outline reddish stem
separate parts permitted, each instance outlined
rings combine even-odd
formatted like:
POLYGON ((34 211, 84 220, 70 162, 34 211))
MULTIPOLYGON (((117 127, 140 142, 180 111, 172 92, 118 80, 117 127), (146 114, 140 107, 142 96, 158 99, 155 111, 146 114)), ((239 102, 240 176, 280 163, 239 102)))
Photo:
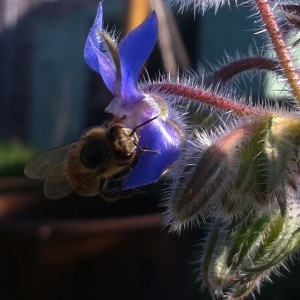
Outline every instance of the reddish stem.
POLYGON ((299 104, 300 102, 300 78, 293 64, 289 53, 286 45, 284 42, 283 37, 280 31, 277 23, 275 19, 271 8, 269 4, 269 0, 256 0, 256 4, 259 11, 269 34, 273 45, 279 60, 283 68, 284 72, 287 77, 293 93, 299 104))
POLYGON ((245 71, 253 69, 267 70, 276 72, 280 72, 280 66, 278 61, 273 60, 258 56, 258 57, 241 58, 241 59, 232 62, 222 67, 209 76, 205 80, 205 84, 210 84, 215 85, 219 84, 222 86, 229 80, 235 76, 245 71))
POLYGON ((199 101, 206 104, 210 105, 227 112, 232 112, 236 114, 241 116, 259 114, 263 114, 262 110, 252 107, 250 107, 242 103, 237 102, 229 98, 226 98, 212 93, 205 90, 180 84, 170 83, 157 83, 150 86, 151 90, 158 90, 161 92, 169 93, 199 101))

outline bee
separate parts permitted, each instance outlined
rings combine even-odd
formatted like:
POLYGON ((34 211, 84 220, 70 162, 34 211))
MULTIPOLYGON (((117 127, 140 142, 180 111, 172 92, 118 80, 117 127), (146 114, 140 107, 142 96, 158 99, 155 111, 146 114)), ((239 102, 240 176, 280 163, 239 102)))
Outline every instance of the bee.
POLYGON ((25 175, 30 178, 44 180, 44 193, 47 198, 52 199, 58 199, 66 196, 74 191, 83 196, 90 196, 101 195, 106 201, 113 201, 122 196, 130 196, 130 192, 126 191, 121 191, 121 186, 125 175, 129 173, 131 169, 138 160, 138 150, 145 151, 148 150, 138 147, 139 137, 136 132, 138 128, 143 126, 158 117, 152 118, 132 129, 128 128, 122 123, 123 118, 111 121, 101 126, 94 127, 84 132, 80 140, 70 144, 54 148, 41 153, 26 164, 24 171, 25 175))

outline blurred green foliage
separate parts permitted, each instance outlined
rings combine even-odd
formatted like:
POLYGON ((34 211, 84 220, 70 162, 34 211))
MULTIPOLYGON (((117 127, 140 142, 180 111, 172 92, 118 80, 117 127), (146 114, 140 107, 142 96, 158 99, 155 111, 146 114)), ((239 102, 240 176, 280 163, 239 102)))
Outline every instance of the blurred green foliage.
POLYGON ((10 176, 14 176, 23 175, 24 166, 33 156, 37 154, 37 150, 31 147, 25 145, 19 141, 7 142, 0 141, 0 177, 10 176))

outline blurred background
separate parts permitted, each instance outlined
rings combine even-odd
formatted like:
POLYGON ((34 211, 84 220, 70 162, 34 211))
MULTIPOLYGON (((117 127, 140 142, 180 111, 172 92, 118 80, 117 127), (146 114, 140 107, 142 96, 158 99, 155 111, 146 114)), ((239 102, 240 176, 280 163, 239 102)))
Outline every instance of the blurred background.
MULTIPOLYGON (((207 292, 199 292, 200 284, 195 282, 197 265, 193 263, 201 249, 194 245, 206 234, 200 230, 187 232, 178 236, 161 227, 161 209, 159 202, 162 183, 147 186, 144 194, 111 204, 104 203, 99 197, 85 198, 75 195, 56 201, 46 200, 42 192, 42 183, 26 179, 23 175, 23 169, 26 162, 40 151, 77 140, 85 128, 101 124, 108 117, 103 111, 112 97, 104 85, 99 75, 91 71, 84 62, 83 55, 84 43, 94 19, 98 0, 0 0, 0 299, 175 299, 211 299, 207 292)), ((157 11, 160 26, 159 40, 146 66, 149 75, 153 80, 161 73, 176 76, 178 70, 182 71, 202 65, 217 64, 227 54, 233 56, 237 49, 245 54, 253 42, 253 20, 248 18, 249 10, 245 8, 220 9, 217 19, 211 10, 204 17, 193 12, 178 13, 178 8, 167 9, 161 0, 104 0, 103 5, 105 23, 109 29, 116 29, 122 36, 142 22, 153 8, 157 11)), ((262 299, 288 299, 297 287, 295 272, 288 279, 272 287, 272 294, 265 287, 262 299)))

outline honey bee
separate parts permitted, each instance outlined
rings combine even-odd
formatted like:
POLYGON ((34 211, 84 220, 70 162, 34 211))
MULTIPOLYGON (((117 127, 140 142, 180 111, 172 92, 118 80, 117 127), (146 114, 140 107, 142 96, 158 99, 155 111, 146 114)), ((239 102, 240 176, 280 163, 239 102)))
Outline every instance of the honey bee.
POLYGON ((128 191, 121 192, 121 186, 124 176, 129 173, 131 169, 138 159, 138 150, 147 151, 138 147, 139 137, 136 132, 138 128, 145 125, 158 117, 152 118, 132 129, 128 128, 122 123, 123 119, 114 120, 103 125, 89 129, 84 133, 79 141, 43 152, 27 163, 24 170, 25 175, 30 178, 44 180, 44 193, 47 198, 52 199, 58 199, 68 195, 74 191, 83 196, 94 196, 100 194, 106 201, 113 201, 120 197, 130 195, 128 191))

